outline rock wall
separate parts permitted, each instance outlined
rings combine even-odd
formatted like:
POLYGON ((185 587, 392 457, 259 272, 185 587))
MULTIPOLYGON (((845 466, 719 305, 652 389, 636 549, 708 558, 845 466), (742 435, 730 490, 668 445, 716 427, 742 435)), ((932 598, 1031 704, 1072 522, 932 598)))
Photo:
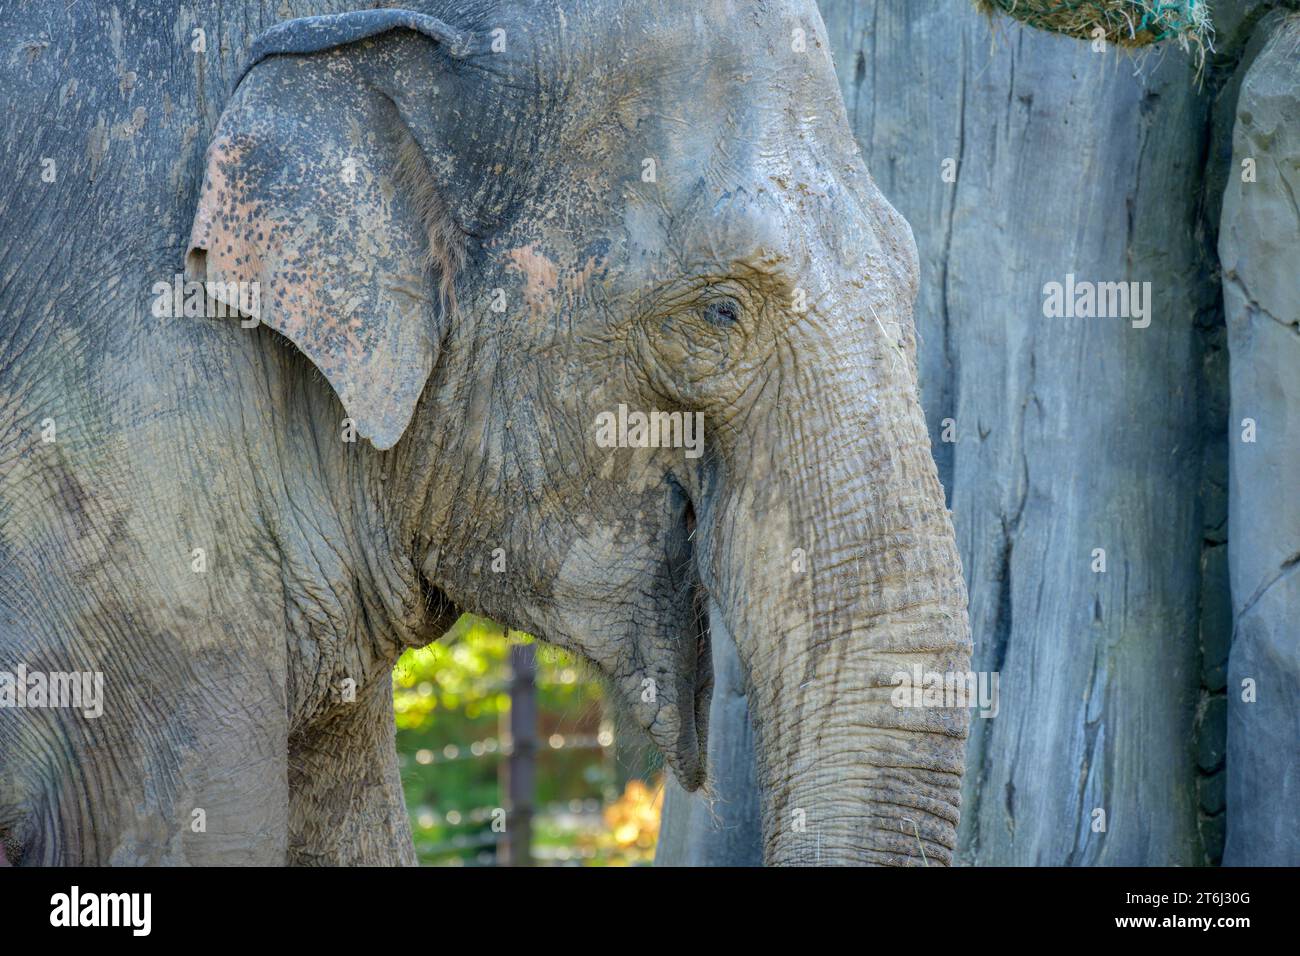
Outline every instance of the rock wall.
POLYGON ((1232 161, 1223 200, 1219 247, 1230 353, 1231 415, 1229 426, 1231 477, 1229 560, 1234 632, 1228 678, 1227 864, 1300 865, 1300 701, 1300 204, 1300 16, 1272 16, 1260 24, 1253 44, 1262 48, 1245 72, 1235 112, 1232 161))

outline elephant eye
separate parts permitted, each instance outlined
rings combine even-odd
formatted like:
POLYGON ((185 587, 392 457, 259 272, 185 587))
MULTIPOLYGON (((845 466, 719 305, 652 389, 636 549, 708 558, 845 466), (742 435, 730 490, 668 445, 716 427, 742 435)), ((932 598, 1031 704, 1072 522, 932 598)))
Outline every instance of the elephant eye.
POLYGON ((725 327, 735 324, 739 320, 740 306, 734 299, 725 298, 710 302, 704 307, 703 314, 705 319, 714 326, 725 327))

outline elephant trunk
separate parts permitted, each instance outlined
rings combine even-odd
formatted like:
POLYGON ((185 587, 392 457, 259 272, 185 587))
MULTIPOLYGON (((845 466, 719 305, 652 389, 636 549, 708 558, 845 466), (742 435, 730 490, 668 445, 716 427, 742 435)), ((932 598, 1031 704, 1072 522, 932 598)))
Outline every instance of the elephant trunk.
POLYGON ((971 650, 960 562, 915 390, 913 364, 901 349, 885 348, 873 358, 842 352, 809 376, 808 369, 790 368, 769 417, 726 442, 717 494, 701 516, 704 580, 732 632, 750 680, 763 811, 764 853, 767 864, 950 864, 956 843, 964 746, 970 714, 962 707, 918 706, 920 695, 899 695, 900 675, 967 674, 971 650))

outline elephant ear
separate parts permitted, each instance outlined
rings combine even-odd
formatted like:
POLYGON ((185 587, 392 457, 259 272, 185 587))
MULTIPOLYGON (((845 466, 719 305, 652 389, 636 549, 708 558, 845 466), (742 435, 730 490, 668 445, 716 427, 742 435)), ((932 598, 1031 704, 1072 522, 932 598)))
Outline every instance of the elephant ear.
POLYGON ((425 158, 391 98, 373 83, 378 41, 350 42, 392 27, 413 27, 397 18, 385 25, 371 10, 354 18, 324 18, 280 24, 255 45, 253 62, 223 115, 207 153, 205 177, 185 259, 188 278, 208 282, 208 294, 246 311, 290 340, 326 378, 361 434, 380 450, 392 447, 403 434, 438 356, 461 235, 436 197, 425 158))

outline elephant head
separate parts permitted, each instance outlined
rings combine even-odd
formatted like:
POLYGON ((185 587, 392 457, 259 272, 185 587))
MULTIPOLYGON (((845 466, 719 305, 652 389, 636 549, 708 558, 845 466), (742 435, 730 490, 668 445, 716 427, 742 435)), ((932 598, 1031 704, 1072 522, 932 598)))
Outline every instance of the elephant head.
POLYGON ((815 4, 639 1, 606 9, 570 2, 431 12, 376 10, 283 23, 259 40, 211 145, 186 267, 218 291, 257 282, 257 315, 313 363, 366 443, 339 447, 381 473, 386 537, 409 551, 431 592, 583 655, 613 682, 686 788, 700 788, 711 678, 706 613, 711 601, 735 637, 752 689, 768 862, 948 862, 955 842, 967 715, 959 709, 893 707, 890 696, 897 672, 964 670, 970 648, 959 562, 918 399, 912 309, 919 267, 910 230, 869 178, 850 131, 815 4))

